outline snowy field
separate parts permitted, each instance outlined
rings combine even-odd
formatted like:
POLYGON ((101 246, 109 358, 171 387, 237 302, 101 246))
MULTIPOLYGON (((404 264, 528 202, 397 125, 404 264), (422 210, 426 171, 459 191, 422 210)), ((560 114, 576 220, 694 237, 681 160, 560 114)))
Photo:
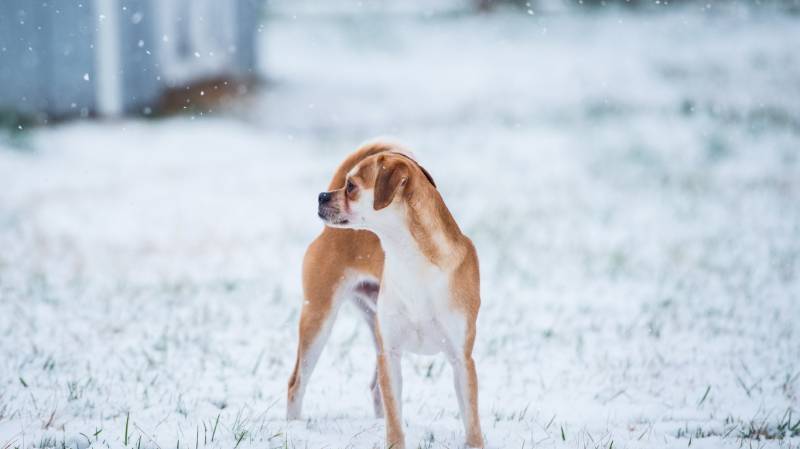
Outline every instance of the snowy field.
MULTIPOLYGON (((383 446, 383 423, 373 418, 368 387, 374 360, 368 330, 352 307, 344 307, 306 395, 305 421, 285 422, 285 386, 294 361, 300 292, 300 262, 306 246, 320 230, 315 199, 339 161, 362 141, 389 134, 409 145, 434 176, 452 212, 479 249, 483 284, 476 350, 483 431, 491 448, 572 447, 800 447, 800 18, 737 10, 711 15, 691 6, 668 13, 532 14, 504 11, 484 16, 454 13, 276 13, 266 20, 261 43, 268 88, 224 116, 72 123, 23 132, 0 147, 0 448, 370 448, 383 446)), ((464 440, 449 368, 442 357, 408 357, 404 365, 406 430, 409 447, 455 448, 464 440)))

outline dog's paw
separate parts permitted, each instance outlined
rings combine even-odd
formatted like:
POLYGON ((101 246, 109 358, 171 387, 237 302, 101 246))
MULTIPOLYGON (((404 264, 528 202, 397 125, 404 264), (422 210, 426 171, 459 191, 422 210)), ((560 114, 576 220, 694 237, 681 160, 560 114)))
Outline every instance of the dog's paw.
POLYGON ((484 449, 484 441, 482 437, 478 436, 470 438, 464 443, 464 448, 469 449, 484 449))
POLYGON ((302 419, 301 412, 302 411, 298 408, 300 407, 295 407, 291 405, 287 407, 286 416, 287 421, 298 420, 302 419))

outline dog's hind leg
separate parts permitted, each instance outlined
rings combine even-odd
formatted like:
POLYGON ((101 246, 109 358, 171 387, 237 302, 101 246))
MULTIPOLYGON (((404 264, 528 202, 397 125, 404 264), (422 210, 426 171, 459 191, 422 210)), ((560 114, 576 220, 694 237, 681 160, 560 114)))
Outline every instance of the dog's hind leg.
POLYGON ((374 346, 376 351, 376 363, 372 379, 370 383, 370 389, 372 394, 373 406, 376 418, 383 418, 384 414, 379 382, 378 381, 378 363, 377 358, 379 347, 378 337, 376 331, 376 317, 377 297, 379 289, 379 285, 377 281, 363 281, 356 285, 356 294, 354 301, 368 325, 372 334, 374 346))
MULTIPOLYGON (((308 306, 308 300, 302 309, 300 321, 300 329, 296 360, 293 372, 288 382, 287 403, 287 419, 301 419, 303 400, 307 385, 323 349, 329 337, 339 304, 332 304, 325 310, 320 310, 308 306)), ((336 302, 332 298, 330 302, 336 302)))
POLYGON ((304 261, 303 280, 303 287, 305 299, 301 311, 297 355, 293 372, 288 382, 286 419, 301 419, 304 393, 322 351, 329 337, 343 294, 347 281, 342 268, 334 264, 323 264, 315 263, 314 266, 323 268, 315 272, 308 269, 309 263, 325 253, 324 243, 319 244, 319 239, 311 245, 304 261))

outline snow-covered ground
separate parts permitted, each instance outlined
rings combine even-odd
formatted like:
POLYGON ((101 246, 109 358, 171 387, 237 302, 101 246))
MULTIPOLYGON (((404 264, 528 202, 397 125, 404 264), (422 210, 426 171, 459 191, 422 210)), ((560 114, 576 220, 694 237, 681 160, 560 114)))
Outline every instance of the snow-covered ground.
MULTIPOLYGON (((368 332, 353 308, 343 309, 306 395, 306 421, 285 422, 285 386, 294 361, 302 252, 322 227, 315 215, 315 198, 342 157, 364 139, 388 134, 409 145, 433 175, 457 220, 476 243, 482 263, 483 299, 476 349, 483 426, 489 447, 797 447, 800 442, 800 23, 797 17, 736 11, 711 16, 692 5, 670 13, 528 14, 505 11, 483 16, 457 13, 292 13, 284 8, 264 24, 262 52, 270 87, 226 116, 68 124, 28 131, 0 151, 0 449, 37 447, 180 448, 381 448, 384 425, 372 417, 368 387, 374 360, 368 332), (750 440, 784 434, 784 440, 750 440)), ((410 447, 459 447, 463 437, 449 370, 442 357, 408 357, 404 365, 406 430, 410 447)))

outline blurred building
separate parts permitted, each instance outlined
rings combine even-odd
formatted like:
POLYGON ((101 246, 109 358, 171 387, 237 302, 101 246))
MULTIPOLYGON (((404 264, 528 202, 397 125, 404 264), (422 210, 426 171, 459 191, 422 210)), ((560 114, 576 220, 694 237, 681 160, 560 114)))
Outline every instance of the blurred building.
POLYGON ((191 101, 174 93, 192 91, 193 86, 206 85, 212 89, 250 82, 256 78, 256 36, 259 25, 259 4, 257 0, 3 0, 0 4, 0 109, 39 118, 95 115, 112 116, 129 113, 146 114, 165 106, 165 97, 177 101, 191 101))

